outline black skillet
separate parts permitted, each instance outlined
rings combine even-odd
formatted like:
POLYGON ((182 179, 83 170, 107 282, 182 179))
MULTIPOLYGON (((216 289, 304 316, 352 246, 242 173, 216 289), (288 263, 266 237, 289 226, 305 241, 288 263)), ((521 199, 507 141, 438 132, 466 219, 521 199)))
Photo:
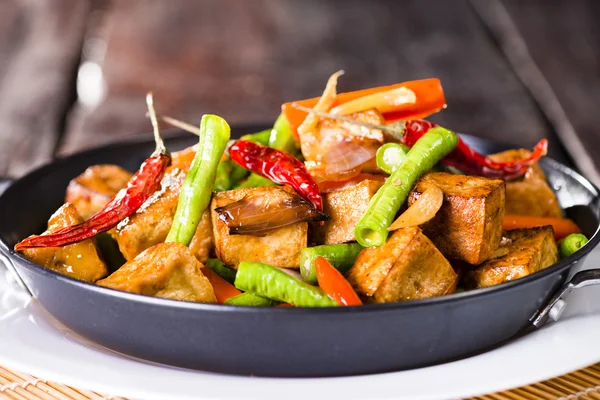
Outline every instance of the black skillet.
MULTIPOLYGON (((15 243, 32 233, 43 231, 48 218, 63 202, 64 193, 69 180, 93 164, 114 162, 134 172, 155 147, 149 136, 80 153, 51 163, 12 183, 0 198, 0 255, 10 269, 16 272, 25 287, 56 318, 74 331, 110 349, 143 359, 186 368, 249 375, 306 377, 352 375, 416 368, 470 356, 490 349, 543 324, 548 317, 557 319, 564 304, 562 297, 573 288, 599 282, 600 273, 595 270, 577 273, 570 283, 564 284, 571 269, 582 260, 600 240, 600 198, 598 189, 576 172, 549 158, 541 162, 568 216, 574 219, 591 239, 589 244, 572 256, 536 274, 494 287, 436 298, 400 303, 347 308, 307 309, 247 308, 173 301, 111 290, 65 277, 30 262, 12 250, 15 243)), ((470 143, 486 154, 504 150, 508 147, 465 135, 470 143)), ((175 150, 192 144, 197 140, 189 134, 167 139, 169 149, 175 150)), ((233 130, 238 135, 255 130, 247 128, 233 130)))

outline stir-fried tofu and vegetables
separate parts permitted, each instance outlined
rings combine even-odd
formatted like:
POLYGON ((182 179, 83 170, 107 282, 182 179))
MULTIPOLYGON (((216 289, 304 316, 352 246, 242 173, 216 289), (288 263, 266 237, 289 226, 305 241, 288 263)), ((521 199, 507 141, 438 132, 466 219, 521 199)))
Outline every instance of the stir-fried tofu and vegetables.
POLYGON ((178 300, 260 307, 327 307, 396 302, 449 295, 458 290, 468 290, 496 285, 533 274, 576 252, 588 241, 573 221, 564 218, 556 197, 537 162, 547 152, 547 140, 540 141, 532 150, 516 149, 492 155, 479 154, 451 130, 422 119, 446 107, 440 80, 428 79, 345 93, 337 94, 338 71, 328 81, 322 97, 285 103, 273 129, 231 140, 229 124, 216 115, 204 115, 199 128, 155 112, 151 93, 146 97, 157 149, 134 174, 114 165, 93 165, 68 184, 64 203, 49 220, 47 232, 26 238, 14 248, 33 262, 67 276, 117 290, 178 300), (159 120, 199 135, 199 144, 172 154, 166 149, 159 132, 159 120))

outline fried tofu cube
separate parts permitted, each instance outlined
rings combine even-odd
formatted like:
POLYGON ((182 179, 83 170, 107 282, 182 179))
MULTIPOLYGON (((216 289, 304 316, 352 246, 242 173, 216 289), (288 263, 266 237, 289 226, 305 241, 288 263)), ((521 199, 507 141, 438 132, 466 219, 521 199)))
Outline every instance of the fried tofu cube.
POLYGON ((208 279, 202 272, 203 264, 199 261, 188 247, 180 243, 171 242, 158 244, 144 251, 134 259, 128 262, 107 278, 97 282, 98 285, 118 290, 151 296, 178 300, 211 303, 217 303, 213 288, 208 279))
POLYGON ((448 261, 418 227, 406 227, 398 230, 380 247, 365 248, 358 256, 353 267, 347 272, 347 279, 359 295, 366 296, 374 303, 384 303, 426 298, 452 293, 455 289, 458 277, 451 265, 448 261))
MULTIPOLYGON (((548 184, 544 172, 536 162, 527 171, 523 177, 506 182, 506 214, 525 215, 545 217, 562 217, 562 212, 559 203, 555 194, 548 184)), ((493 160, 499 162, 511 161, 526 158, 532 153, 525 149, 514 149, 488 156, 493 160)))
POLYGON ((102 164, 89 167, 82 174, 71 180, 67 188, 65 198, 65 202, 70 203, 76 208, 79 214, 85 221, 102 209, 111 199, 121 189, 125 186, 133 175, 117 165, 102 164))
MULTIPOLYGON (((106 276, 109 273, 107 267, 100 257, 94 242, 91 238, 77 243, 61 247, 53 247, 31 248, 22 250, 23 256, 35 263, 43 266, 54 271, 73 278, 92 283, 106 276)), ((73 205, 66 203, 55 212, 50 218, 48 224, 48 230, 44 233, 50 233, 65 227, 77 224, 83 222, 73 205)))
POLYGON ((478 264, 490 258, 501 242, 505 198, 504 181, 500 180, 474 176, 469 176, 435 172, 424 175, 417 183, 409 196, 408 203, 410 207, 430 185, 436 185, 444 192, 444 198, 443 205, 434 218, 422 226, 424 232, 447 258, 462 260, 470 264, 478 264))
POLYGON ((169 171, 177 169, 181 170, 187 173, 195 156, 197 151, 198 145, 194 145, 179 151, 175 152, 171 154, 171 164, 169 167, 169 171))
MULTIPOLYGON (((123 221, 117 226, 115 238, 124 257, 128 261, 132 260, 143 251, 159 243, 164 242, 170 230, 178 203, 179 195, 185 176, 184 172, 180 170, 173 170, 165 175, 161 183, 161 189, 152 195, 140 208, 137 212, 123 221)), ((208 208, 204 213, 193 238, 190 247, 198 259, 202 262, 206 261, 213 247, 212 225, 208 208)))
POLYGON ((331 244, 351 242, 356 240, 354 236, 354 230, 356 225, 366 210, 371 199, 384 182, 369 180, 365 180, 355 185, 333 192, 329 193, 324 196, 324 211, 331 219, 327 221, 321 226, 315 227, 315 235, 319 243, 331 244))
POLYGON ((471 289, 491 286, 517 279, 539 271, 557 262, 558 258, 558 251, 552 226, 545 226, 528 229, 518 229, 504 232, 503 244, 498 250, 499 256, 487 261, 477 268, 468 272, 465 277, 465 286, 471 289))
POLYGON ((227 225, 218 218, 218 213, 214 210, 240 200, 247 195, 271 197, 277 199, 282 196, 277 192, 286 189, 272 186, 270 187, 246 188, 215 193, 211 204, 212 220, 216 251, 217 257, 226 264, 236 268, 241 261, 247 261, 262 262, 276 267, 293 268, 299 268, 301 250, 307 246, 307 240, 308 224, 304 221, 270 231, 263 236, 230 234, 227 225))

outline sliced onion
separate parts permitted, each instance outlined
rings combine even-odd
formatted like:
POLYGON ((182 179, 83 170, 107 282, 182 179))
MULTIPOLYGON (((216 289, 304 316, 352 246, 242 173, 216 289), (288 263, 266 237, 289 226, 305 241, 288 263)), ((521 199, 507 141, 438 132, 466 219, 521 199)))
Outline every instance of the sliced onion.
MULTIPOLYGON (((330 76, 323 93, 314 108, 315 111, 325 112, 329 111, 335 100, 337 95, 337 81, 339 77, 345 73, 342 69, 330 76)), ((302 135, 311 132, 315 127, 319 121, 319 117, 313 113, 309 113, 297 130, 302 140, 302 135)))
POLYGON ((421 225, 435 217, 442 205, 444 196, 442 191, 437 185, 432 185, 426 189, 414 203, 389 226, 388 231, 393 231, 401 228, 421 225))
POLYGON ((283 189, 272 188, 267 195, 261 191, 254 195, 250 193, 240 200, 223 207, 216 208, 219 220, 223 221, 229 229, 229 234, 245 234, 261 236, 272 230, 291 225, 298 222, 317 221, 323 221, 329 218, 326 214, 317 211, 313 205, 298 195, 283 189))

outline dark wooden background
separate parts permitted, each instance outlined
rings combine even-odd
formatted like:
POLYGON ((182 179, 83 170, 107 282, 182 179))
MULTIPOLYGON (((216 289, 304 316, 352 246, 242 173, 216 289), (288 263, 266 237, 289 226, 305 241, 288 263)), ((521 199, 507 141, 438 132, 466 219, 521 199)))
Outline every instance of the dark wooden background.
POLYGON ((329 74, 343 67, 346 72, 339 85, 342 91, 432 76, 441 77, 450 107, 433 119, 455 130, 530 147, 543 136, 552 139, 552 156, 573 161, 585 174, 600 184, 600 132, 596 129, 600 122, 600 2, 595 0, 250 0, 138 0, 124 1, 64 0, 0 0, 0 176, 18 176, 54 157, 150 130, 145 115, 144 92, 154 90, 159 111, 196 123, 204 112, 218 113, 232 123, 273 121, 283 101, 319 95, 329 74))

